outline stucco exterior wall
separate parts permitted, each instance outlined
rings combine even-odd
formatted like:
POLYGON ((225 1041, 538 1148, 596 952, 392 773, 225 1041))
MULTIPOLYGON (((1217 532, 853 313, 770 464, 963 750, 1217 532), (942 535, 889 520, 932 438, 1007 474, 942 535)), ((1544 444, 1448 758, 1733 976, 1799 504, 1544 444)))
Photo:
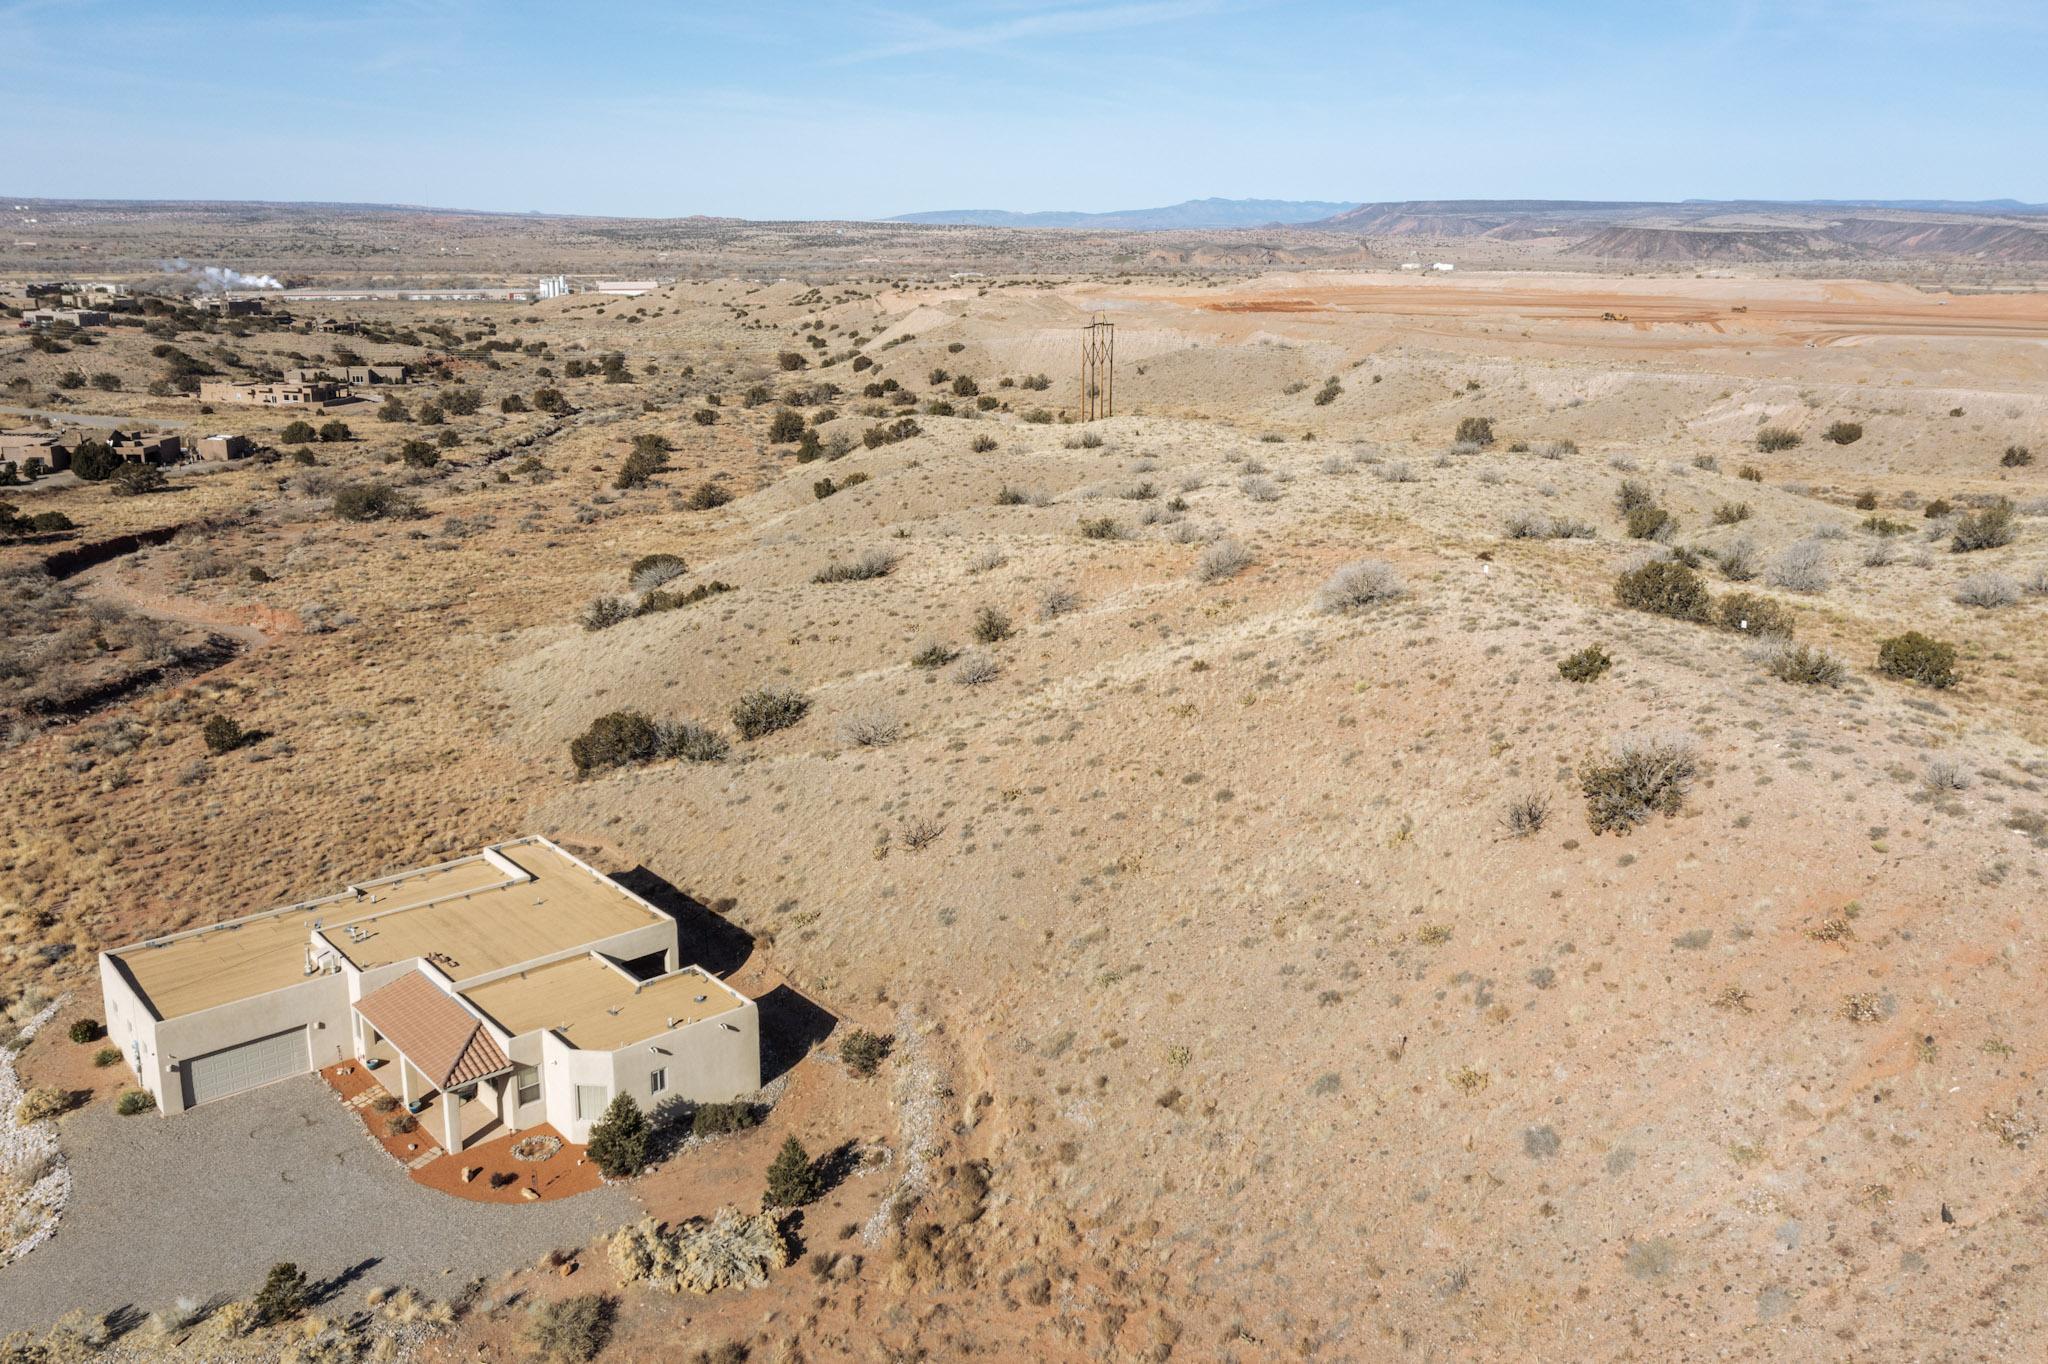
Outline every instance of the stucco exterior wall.
POLYGON ((310 1067, 315 1069, 339 1062, 354 1051, 347 983, 341 974, 335 973, 310 978, 290 987, 157 1023, 153 1089, 165 1114, 184 1110, 183 1085, 174 1067, 183 1060, 304 1025, 308 1031, 310 1067))

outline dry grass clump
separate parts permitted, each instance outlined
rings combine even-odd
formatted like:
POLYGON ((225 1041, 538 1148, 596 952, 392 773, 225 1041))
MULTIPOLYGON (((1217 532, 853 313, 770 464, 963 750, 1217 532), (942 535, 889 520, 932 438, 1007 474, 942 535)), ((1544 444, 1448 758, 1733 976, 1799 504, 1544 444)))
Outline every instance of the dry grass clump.
POLYGON ((1238 486, 1247 498, 1255 502, 1268 503, 1277 501, 1280 497, 1280 488, 1271 478, 1253 475, 1240 479, 1238 486))
POLYGON ((883 747, 897 742, 902 734, 903 725, 895 713, 882 709, 873 709, 850 714, 841 720, 838 731, 842 742, 857 747, 883 747))
POLYGON ((1001 664, 994 656, 985 653, 975 652, 963 656, 951 671, 952 681, 965 686, 981 686, 994 680, 1001 674, 1001 664))
POLYGON ((1754 655, 1768 673, 1780 680, 1796 684, 1837 687, 1845 680, 1848 671, 1838 658, 1818 648, 1781 639, 1759 646, 1754 655))
POLYGON ((1538 509, 1522 509, 1510 515, 1503 526, 1506 538, 1520 540, 1540 540, 1593 538, 1596 533, 1595 528, 1589 524, 1570 517, 1554 517, 1538 509))
POLYGON ((1316 610, 1326 614, 1353 614, 1404 596, 1407 590, 1404 580, 1392 565, 1376 560, 1362 560, 1340 567, 1319 591, 1315 602, 1316 610))
POLYGON ((1235 539, 1222 539, 1208 546, 1199 557, 1191 573, 1196 582, 1207 584, 1227 580, 1241 572, 1254 561, 1250 550, 1235 539))
POLYGON ((980 644, 992 644, 1000 642, 1014 634, 1014 627, 1008 614, 995 607, 985 605, 977 610, 972 629, 973 638, 980 644))
POLYGON ((1410 465, 1403 461, 1392 461, 1375 467, 1375 474, 1380 481, 1390 483, 1412 483, 1417 481, 1417 477, 1410 465))
POLYGON ((958 655, 958 651, 944 641, 927 641, 920 644, 911 657, 911 665, 928 670, 933 670, 943 667, 954 660, 958 655))
POLYGON ((1993 609, 2013 605, 2021 599, 2020 583, 2007 575, 1995 573, 1971 575, 1962 580, 1954 590, 1953 598, 1958 604, 1983 609, 1993 609))
POLYGON ((811 579, 815 583, 832 583, 871 580, 889 575, 898 562, 898 557, 893 551, 879 547, 866 550, 851 561, 835 561, 818 570, 811 579))
POLYGON ((1080 594, 1072 588, 1062 585, 1052 585, 1041 591, 1038 603, 1038 615, 1040 620, 1053 620, 1078 610, 1081 604, 1080 594))
POLYGON ((1776 426, 1766 426, 1759 430, 1755 439, 1755 446, 1761 452, 1770 453, 1797 447, 1803 443, 1802 438, 1798 433, 1787 428, 1776 426))
POLYGON ((1611 668, 1613 660, 1604 649, 1596 645, 1589 645, 1560 660, 1558 667, 1560 676, 1566 680, 1579 683, 1585 683, 1595 680, 1611 668))
POLYGON ((1792 543, 1772 561, 1765 580, 1773 586, 1804 593, 1818 593, 1826 590, 1832 581, 1828 556, 1824 544, 1817 539, 1810 538, 1792 543))
POLYGON ((730 742, 722 735, 697 722, 660 722, 655 725, 656 750, 660 757, 691 762, 715 762, 723 759, 730 751, 730 742))
POLYGON ((1938 791, 1959 792, 1969 789, 1975 779, 1966 765, 1952 756, 1942 755, 1929 760, 1925 769, 1925 783, 1929 788, 1938 791))
POLYGON ((1531 793, 1512 799, 1502 817, 1502 826, 1510 836, 1518 839, 1532 836, 1542 830, 1549 816, 1549 798, 1541 793, 1531 793))
POLYGON ((1613 745, 1607 758, 1587 761, 1578 773, 1592 831, 1626 834, 1656 814, 1677 815, 1700 765, 1691 742, 1674 736, 1625 739, 1613 745))
POLYGON ((1743 582, 1754 580, 1758 571, 1758 551, 1753 541, 1746 536, 1733 541, 1715 557, 1724 577, 1730 581, 1743 582))

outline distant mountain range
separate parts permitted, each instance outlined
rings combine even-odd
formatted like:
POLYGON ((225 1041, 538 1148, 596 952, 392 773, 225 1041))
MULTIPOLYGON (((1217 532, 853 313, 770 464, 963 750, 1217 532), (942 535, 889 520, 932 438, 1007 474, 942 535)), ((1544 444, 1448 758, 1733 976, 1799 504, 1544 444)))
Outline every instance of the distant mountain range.
POLYGON ((1020 212, 991 209, 948 210, 905 214, 885 221, 910 224, 1029 228, 1079 228, 1125 231, 1252 228, 1276 225, 1299 225, 1331 218, 1357 207, 1354 203, 1342 202, 1207 198, 1162 207, 1093 213, 1068 211, 1020 212))

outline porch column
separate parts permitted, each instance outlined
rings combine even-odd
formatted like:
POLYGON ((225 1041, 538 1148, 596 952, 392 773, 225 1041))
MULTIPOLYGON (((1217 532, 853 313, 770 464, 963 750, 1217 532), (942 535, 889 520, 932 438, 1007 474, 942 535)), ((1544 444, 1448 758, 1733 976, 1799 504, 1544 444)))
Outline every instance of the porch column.
POLYGON ((351 1008, 350 1013, 354 1050, 353 1055, 356 1060, 361 1061, 366 1060, 366 1048, 363 1032, 362 1016, 351 1008))
POLYGON ((461 1128, 459 1111, 462 1105, 460 1095, 445 1087, 440 1092, 444 1129, 443 1150, 454 1153, 461 1149, 460 1134, 461 1128))
POLYGON ((502 1077, 495 1083, 499 1119, 509 1133, 518 1131, 516 1119, 516 1071, 502 1077))
POLYGON ((398 1052, 395 1064, 399 1073, 402 1101, 409 1106, 412 1100, 410 1089, 410 1066, 402 1052, 398 1052))

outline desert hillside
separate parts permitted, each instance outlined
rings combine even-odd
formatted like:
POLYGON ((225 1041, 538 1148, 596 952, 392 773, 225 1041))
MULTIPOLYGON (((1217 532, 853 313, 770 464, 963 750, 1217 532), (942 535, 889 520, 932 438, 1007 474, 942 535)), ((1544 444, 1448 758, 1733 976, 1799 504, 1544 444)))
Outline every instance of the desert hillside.
MULTIPOLYGON (((804 1227, 809 1258, 747 1295, 626 1295, 621 1344, 745 1340, 758 1359, 2004 1359, 2048 1327, 2037 1268, 2044 1047, 2038 953, 2048 812, 2048 300, 1846 278, 1291 270, 1201 275, 1163 270, 687 279, 634 299, 298 305, 292 326, 164 316, 42 348, 0 340, 8 413, 242 432, 265 448, 129 496, 67 474, 0 490, 21 517, 60 512, 75 529, 13 534, 5 546, 0 940, 9 1001, 94 996, 97 949, 243 913, 532 829, 669 885, 752 940, 749 970, 898 1041, 875 1087, 796 1067, 776 1112, 817 1146, 859 1138, 928 1174, 894 1225, 857 1181, 804 1227), (196 363, 241 379, 337 356, 413 365, 417 381, 331 414, 348 436, 300 441, 287 412, 201 405, 171 381, 196 363), (1079 327, 1116 324, 1115 416, 1080 423, 1079 327), (570 748, 621 711, 663 727, 657 747, 570 748), (65 547, 165 531, 76 574, 47 571, 65 547), (210 753, 202 725, 222 714, 256 738, 210 753)), ((640 1196, 657 1215, 709 1214, 706 1188, 750 1200, 767 1150, 742 1173, 666 1168, 640 1196)), ((481 1310, 429 1348, 467 1359, 510 1329, 481 1310)), ((543 1269, 520 1292, 565 1292, 543 1269)))

